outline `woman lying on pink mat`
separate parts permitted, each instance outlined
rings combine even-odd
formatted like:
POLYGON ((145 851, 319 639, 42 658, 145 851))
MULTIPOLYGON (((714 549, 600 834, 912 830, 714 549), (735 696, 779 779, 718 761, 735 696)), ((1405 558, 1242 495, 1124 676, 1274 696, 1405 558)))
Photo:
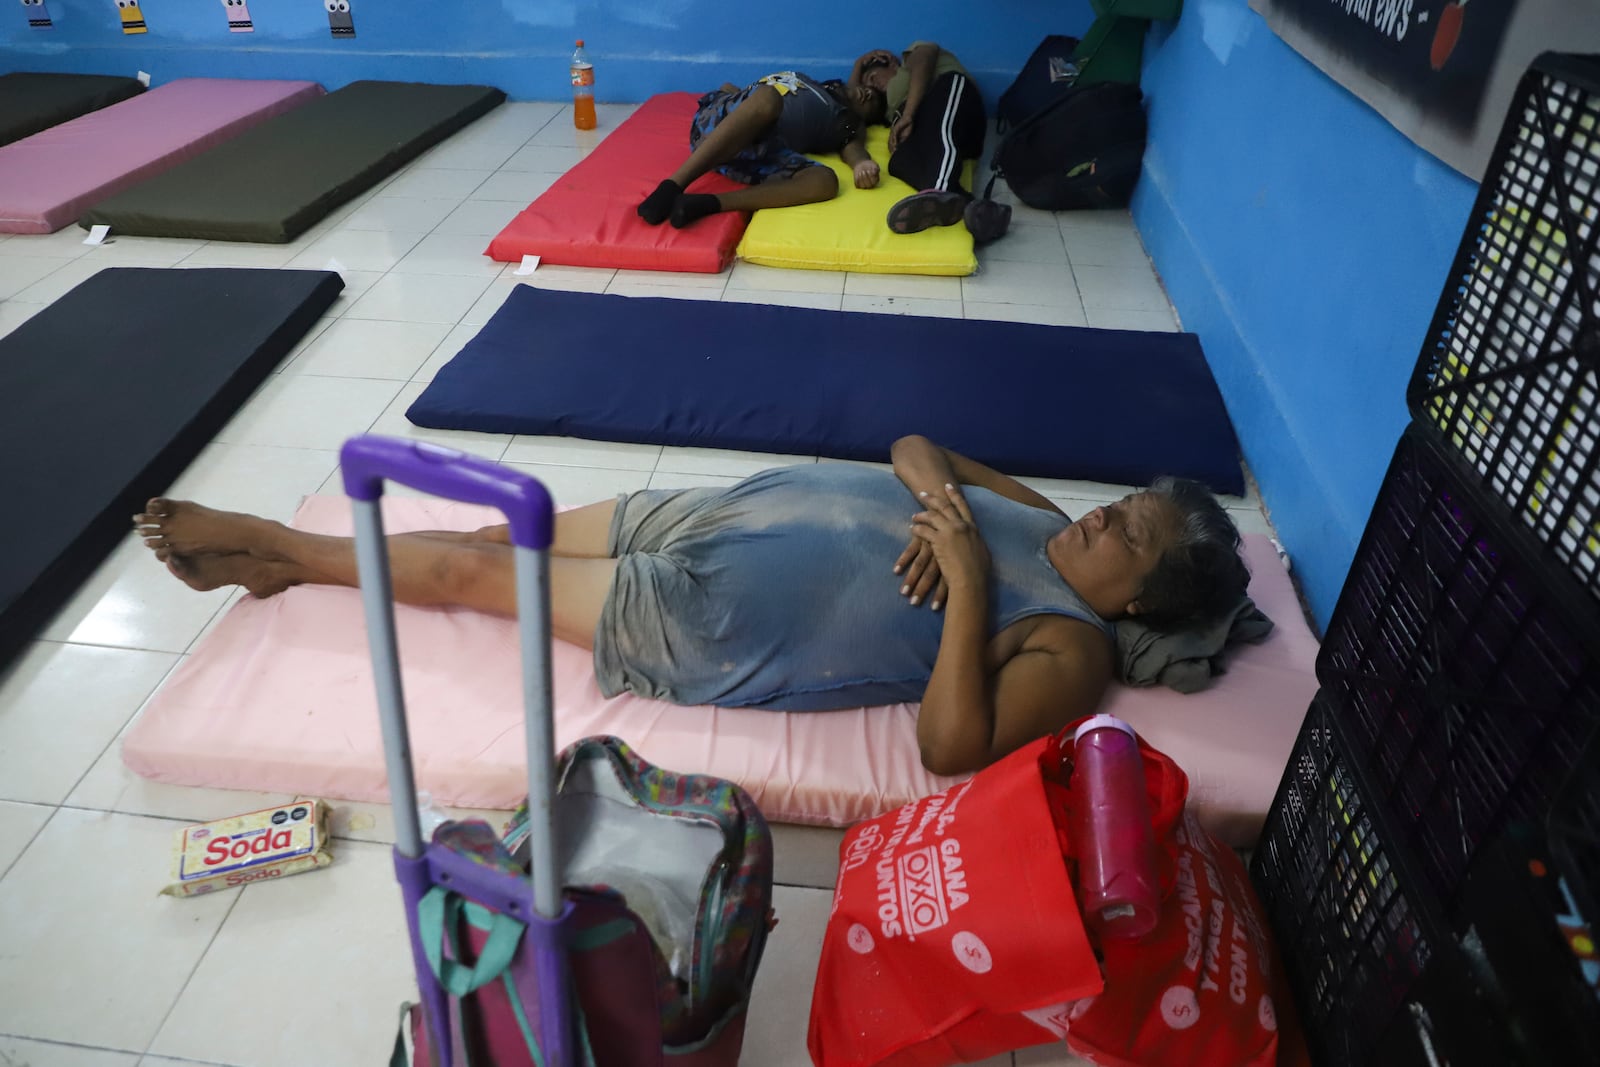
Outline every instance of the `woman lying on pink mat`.
MULTIPOLYGON (((1113 675, 1111 620, 1131 615, 1152 626, 1180 626, 1233 608, 1248 585, 1236 528, 1222 508, 1199 483, 1171 478, 1071 522, 1052 502, 1017 481, 916 435, 893 445, 893 470, 824 462, 765 471, 727 488, 641 491, 558 514, 550 564, 553 629, 556 637, 593 650, 596 678, 607 697, 625 691, 683 704, 816 711, 921 700, 918 738, 925 767, 938 775, 970 772, 1094 709, 1113 675)), ((237 584, 264 598, 298 584, 356 585, 356 559, 351 539, 297 531, 270 520, 157 497, 133 521, 147 544, 176 577, 200 591, 237 584)), ((474 531, 397 534, 388 539, 395 597, 410 605, 466 607, 509 616, 515 611, 513 554, 504 525, 474 531)))

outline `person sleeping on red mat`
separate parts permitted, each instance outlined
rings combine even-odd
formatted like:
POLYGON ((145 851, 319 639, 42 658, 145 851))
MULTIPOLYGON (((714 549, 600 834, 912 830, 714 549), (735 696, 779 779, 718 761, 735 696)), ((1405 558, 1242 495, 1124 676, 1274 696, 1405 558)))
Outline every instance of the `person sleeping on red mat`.
MULTIPOLYGON (((1221 506, 1199 483, 1170 478, 1072 521, 1055 504, 1020 482, 917 435, 893 444, 893 471, 848 463, 815 463, 765 471, 726 488, 640 491, 557 514, 549 571, 553 636, 592 650, 597 682, 607 696, 627 692, 683 704, 813 711, 919 701, 918 738, 925 767, 939 775, 971 772, 1095 709, 1113 676, 1113 620, 1132 615, 1152 627, 1182 626, 1235 608, 1248 582, 1236 528, 1221 506)), ((298 584, 357 585, 352 539, 294 530, 274 521, 156 497, 133 521, 146 544, 177 578, 198 591, 238 584, 265 598, 298 584)), ((515 615, 514 553, 504 525, 474 531, 396 534, 387 538, 394 594, 401 603, 515 615)))
POLYGON ((884 98, 880 89, 834 81, 821 83, 803 74, 791 71, 769 75, 742 89, 727 83, 700 98, 690 133, 691 154, 674 173, 662 181, 635 210, 647 224, 657 225, 666 220, 679 229, 713 213, 799 205, 829 200, 838 192, 838 179, 832 170, 806 155, 836 152, 851 166, 856 187, 874 188, 879 182, 878 165, 870 159, 864 144, 866 125, 884 121, 884 98), (749 188, 718 194, 693 194, 685 191, 694 180, 714 169, 749 188))

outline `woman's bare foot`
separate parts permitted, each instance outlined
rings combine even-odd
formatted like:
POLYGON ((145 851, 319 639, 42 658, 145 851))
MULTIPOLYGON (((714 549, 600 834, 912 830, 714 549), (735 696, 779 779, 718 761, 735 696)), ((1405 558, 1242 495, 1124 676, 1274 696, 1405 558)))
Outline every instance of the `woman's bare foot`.
POLYGON ((146 511, 133 517, 136 530, 144 539, 146 546, 160 554, 163 550, 172 555, 191 559, 202 556, 247 553, 263 560, 273 560, 277 558, 270 548, 270 539, 282 524, 247 514, 215 510, 189 501, 176 501, 163 498, 153 498, 147 502, 146 511))
POLYGON ((189 556, 163 550, 157 552, 172 574, 196 591, 207 591, 227 586, 241 585, 258 598, 271 597, 299 582, 292 565, 257 559, 247 553, 209 554, 189 556))

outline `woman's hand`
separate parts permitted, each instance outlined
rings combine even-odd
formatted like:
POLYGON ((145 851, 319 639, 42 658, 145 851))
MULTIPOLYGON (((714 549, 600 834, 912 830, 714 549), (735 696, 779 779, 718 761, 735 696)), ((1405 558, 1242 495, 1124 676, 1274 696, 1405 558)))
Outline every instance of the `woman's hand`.
POLYGON ((912 107, 908 104, 904 108, 900 117, 894 123, 891 129, 889 139, 889 147, 891 151, 897 150, 910 136, 913 130, 912 107))
POLYGON ((926 600, 931 610, 939 611, 947 598, 947 586, 943 579, 931 545, 914 536, 895 564, 894 573, 903 577, 900 595, 909 597, 910 605, 916 606, 926 600))
POLYGON ((870 159, 855 164, 853 168, 854 183, 857 188, 864 189, 871 189, 878 185, 880 177, 879 165, 870 159))
POLYGON ((914 515, 911 526, 913 537, 930 547, 946 589, 971 588, 986 580, 990 565, 990 555, 962 493, 956 485, 946 484, 942 500, 938 494, 918 493, 927 510, 914 515))

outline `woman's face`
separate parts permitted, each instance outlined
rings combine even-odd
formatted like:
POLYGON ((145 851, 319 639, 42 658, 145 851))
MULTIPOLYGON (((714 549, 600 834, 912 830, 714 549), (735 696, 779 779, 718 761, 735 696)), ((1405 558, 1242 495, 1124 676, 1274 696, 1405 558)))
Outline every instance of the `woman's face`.
POLYGON ((1051 539, 1047 546, 1047 557, 1070 586, 1104 619, 1138 614, 1137 597, 1146 579, 1177 536, 1179 513, 1166 498, 1143 491, 1087 513, 1051 539))

